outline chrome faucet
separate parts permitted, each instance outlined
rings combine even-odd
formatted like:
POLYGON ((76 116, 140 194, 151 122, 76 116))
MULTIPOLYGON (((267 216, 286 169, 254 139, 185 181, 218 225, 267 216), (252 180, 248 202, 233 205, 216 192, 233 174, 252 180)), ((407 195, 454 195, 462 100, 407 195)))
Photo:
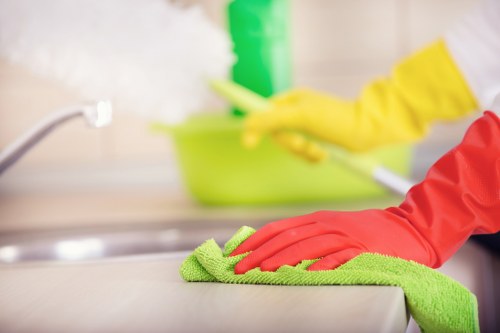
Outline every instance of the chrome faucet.
POLYGON ((112 120, 112 105, 110 101, 106 100, 100 100, 95 102, 76 105, 53 112, 43 119, 13 142, 3 149, 0 153, 0 175, 11 166, 36 144, 42 140, 47 135, 59 125, 71 119, 83 116, 90 128, 98 128, 106 126, 110 124, 112 120))

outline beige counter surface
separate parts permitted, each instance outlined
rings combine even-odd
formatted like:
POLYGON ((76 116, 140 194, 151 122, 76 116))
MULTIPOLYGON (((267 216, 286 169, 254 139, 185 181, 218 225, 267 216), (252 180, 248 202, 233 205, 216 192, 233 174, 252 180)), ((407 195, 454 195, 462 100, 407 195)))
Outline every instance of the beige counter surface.
MULTIPOLYGON (((367 208, 384 207, 398 203, 398 198, 382 198, 375 200, 266 207, 210 207, 199 205, 180 189, 126 189, 119 191, 86 192, 82 191, 48 191, 44 193, 10 193, 4 196, 0 190, 0 245, 12 245, 9 239, 36 240, 43 234, 44 250, 50 252, 51 241, 57 242, 79 234, 88 235, 87 231, 114 233, 118 248, 122 241, 135 242, 131 235, 138 233, 143 245, 151 241, 160 242, 157 231, 167 231, 187 224, 191 229, 175 234, 182 240, 189 238, 188 243, 173 240, 173 244, 181 244, 184 250, 192 250, 204 240, 212 237, 226 239, 242 225, 258 226, 273 220, 307 213, 322 209, 354 210, 367 208), (212 227, 221 228, 219 235, 212 227)), ((227 295, 266 293, 279 288, 258 286, 208 286, 184 284, 177 275, 178 262, 157 255, 134 260, 108 259, 85 265, 50 265, 46 262, 0 265, 0 320, 13 326, 11 332, 29 332, 37 322, 48 324, 51 332, 68 332, 66 328, 79 318, 87 324, 82 326, 82 332, 92 332, 92 327, 104 327, 113 332, 121 325, 118 317, 128 319, 131 328, 143 327, 147 331, 155 332, 151 327, 165 327, 165 319, 160 319, 159 308, 166 308, 169 290, 181 288, 177 297, 184 299, 186 293, 192 293, 199 288, 209 294, 214 293, 219 297, 222 289, 227 295), (134 311, 138 311, 137 321, 129 318, 134 311), (88 320, 95 317, 98 322, 88 320)), ((495 285, 496 277, 491 267, 493 258, 475 245, 469 243, 440 270, 470 288, 478 297, 482 327, 496 327, 495 285)), ((340 304, 344 302, 343 297, 357 303, 358 287, 328 287, 326 294, 340 304)), ((386 307, 380 303, 360 301, 367 312, 386 307)), ((394 292, 374 286, 375 294, 382 293, 391 298, 394 292)), ((368 315, 359 314, 356 306, 341 314, 353 313, 361 319, 368 315)), ((33 249, 40 251, 40 242, 33 242, 33 249)), ((151 244, 151 253, 159 253, 158 249, 151 244)), ((362 287, 361 291, 371 293, 371 288, 362 287)), ((285 289, 291 291, 299 290, 294 287, 285 289)))
MULTIPOLYGON (((355 286, 295 287, 251 285, 233 285, 206 283, 185 283, 179 276, 178 269, 185 253, 174 252, 126 257, 118 257, 82 262, 54 262, 40 261, 9 264, 0 264, 0 332, 39 333, 78 332, 149 332, 404 332, 407 325, 407 317, 402 289, 394 287, 355 286)), ((365 205, 385 205, 384 201, 368 203, 323 204, 279 207, 210 207, 200 206, 180 191, 127 191, 122 192, 25 194, 0 196, 0 236, 5 237, 34 233, 34 241, 38 232, 105 227, 109 230, 116 230, 131 225, 135 228, 176 225, 183 221, 204 225, 216 221, 226 223, 236 230, 241 224, 254 224, 321 209, 357 209, 365 205)))
POLYGON ((170 255, 150 256, 77 264, 19 264, 0 267, 0 331, 23 333, 94 332, 119 333, 138 332, 292 332, 405 332, 407 324, 403 290, 396 287, 364 286, 337 286, 303 287, 251 285, 231 285, 215 283, 186 283, 179 277, 178 270, 183 256, 170 255))

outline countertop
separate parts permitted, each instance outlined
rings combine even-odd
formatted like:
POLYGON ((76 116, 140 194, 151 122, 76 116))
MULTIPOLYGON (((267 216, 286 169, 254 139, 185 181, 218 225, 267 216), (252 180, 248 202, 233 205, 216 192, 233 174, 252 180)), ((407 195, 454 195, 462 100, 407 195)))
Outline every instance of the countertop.
POLYGON ((214 283, 186 283, 179 277, 178 268, 185 254, 170 254, 108 260, 75 264, 20 264, 0 266, 0 331, 21 333, 68 332, 79 333, 94 332, 119 333, 138 332, 302 332, 395 332, 406 332, 407 318, 403 291, 397 287, 369 286, 336 286, 304 287, 249 285, 233 285, 214 283))
MULTIPOLYGON (((177 273, 185 252, 110 258, 87 262, 30 262, 0 265, 0 332, 32 332, 36 333, 81 332, 149 332, 326 332, 405 332, 408 320, 403 291, 396 287, 368 286, 342 286, 298 287, 201 283, 185 283, 177 273)), ((122 191, 76 192, 18 193, 0 194, 0 235, 20 234, 101 227, 112 229, 125 226, 167 226, 184 221, 196 221, 201 225, 216 221, 229 224, 235 231, 241 225, 261 224, 277 219, 312 212, 319 209, 337 209, 350 210, 385 206, 397 202, 398 198, 383 198, 364 202, 334 203, 264 207, 210 207, 199 205, 180 189, 127 190, 122 191)))
MULTIPOLYGON (((332 332, 374 332, 404 332, 406 317, 403 292, 398 288, 374 286, 282 287, 187 283, 181 280, 177 271, 182 259, 167 253, 132 257, 104 259, 83 263, 61 263, 36 262, 17 264, 0 264, 0 332, 77 332, 198 332, 223 331, 221 327, 229 327, 231 331, 247 329, 264 332, 272 326, 273 331, 293 332, 292 328, 313 333, 310 327, 300 326, 307 322, 314 323, 314 329, 332 332), (204 325, 203 330, 192 325, 204 325)), ((118 232, 117 242, 129 241, 132 232, 145 230, 151 233, 139 233, 145 243, 158 242, 156 231, 168 230, 183 225, 191 226, 189 233, 179 234, 183 240, 187 235, 191 240, 185 250, 191 250, 207 238, 218 238, 212 226, 223 226, 219 238, 226 239, 242 225, 258 226, 270 221, 324 209, 356 210, 368 208, 382 208, 400 203, 398 197, 388 197, 361 201, 262 207, 212 207, 200 205, 179 188, 161 188, 86 191, 8 192, 0 192, 0 240, 17 239, 21 236, 40 241, 57 240, 80 231, 118 232)), ((477 295, 479 304, 481 325, 485 332, 498 332, 495 298, 499 290, 494 283, 497 279, 493 267, 499 272, 499 262, 475 244, 469 242, 439 270, 463 284, 477 295)), ((414 322, 410 320, 409 332, 418 332, 414 322)), ((40 243, 34 243, 36 255, 40 253, 40 243)))

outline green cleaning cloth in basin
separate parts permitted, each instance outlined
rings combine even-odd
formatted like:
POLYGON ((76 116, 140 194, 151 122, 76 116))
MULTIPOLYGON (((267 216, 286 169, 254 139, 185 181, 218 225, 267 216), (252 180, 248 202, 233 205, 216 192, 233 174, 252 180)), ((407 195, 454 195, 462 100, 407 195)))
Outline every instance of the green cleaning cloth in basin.
POLYGON ((223 252, 213 239, 208 240, 198 247, 183 263, 180 268, 180 273, 183 279, 189 282, 216 282, 242 284, 299 285, 373 285, 396 286, 401 287, 405 292, 407 306, 411 314, 424 333, 436 333, 459 332, 468 333, 479 332, 477 305, 476 297, 462 285, 437 271, 417 263, 397 258, 374 254, 362 254, 336 269, 327 271, 306 271, 307 267, 315 261, 311 260, 305 261, 296 266, 283 266, 275 272, 263 272, 256 268, 242 275, 236 275, 233 270, 236 263, 240 261, 246 254, 230 257, 228 256, 235 248, 256 231, 249 227, 242 227, 226 244, 223 252))

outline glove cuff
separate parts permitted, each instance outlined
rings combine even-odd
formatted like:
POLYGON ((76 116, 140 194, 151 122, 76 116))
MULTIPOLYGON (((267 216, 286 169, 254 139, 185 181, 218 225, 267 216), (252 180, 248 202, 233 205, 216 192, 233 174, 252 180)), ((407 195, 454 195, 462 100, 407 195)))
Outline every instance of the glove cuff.
POLYGON ((393 74, 394 84, 413 111, 414 117, 421 122, 428 123, 435 120, 454 120, 470 113, 478 108, 478 103, 473 93, 449 52, 444 41, 440 39, 421 51, 408 58, 396 67, 393 74))
POLYGON ((465 116, 478 108, 478 104, 471 90, 447 50, 443 41, 439 40, 426 48, 412 55, 395 67, 390 77, 375 81, 366 87, 354 105, 353 122, 351 129, 357 132, 356 141, 351 145, 359 150, 395 142, 411 142, 421 138, 425 135, 430 124, 437 120, 452 120, 465 116))

